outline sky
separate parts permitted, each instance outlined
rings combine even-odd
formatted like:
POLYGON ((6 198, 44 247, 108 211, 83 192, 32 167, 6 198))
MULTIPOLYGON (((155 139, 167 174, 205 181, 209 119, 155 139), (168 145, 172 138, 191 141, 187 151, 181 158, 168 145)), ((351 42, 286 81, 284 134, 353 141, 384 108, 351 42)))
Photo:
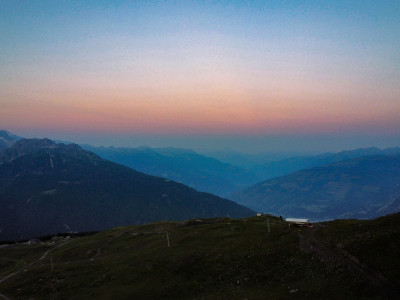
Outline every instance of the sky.
POLYGON ((0 0, 0 128, 25 137, 43 137, 97 145, 134 146, 145 145, 157 147, 173 146, 205 151, 218 150, 250 152, 321 152, 372 146, 385 147, 400 146, 400 1, 336 1, 114 1, 82 1, 0 0))

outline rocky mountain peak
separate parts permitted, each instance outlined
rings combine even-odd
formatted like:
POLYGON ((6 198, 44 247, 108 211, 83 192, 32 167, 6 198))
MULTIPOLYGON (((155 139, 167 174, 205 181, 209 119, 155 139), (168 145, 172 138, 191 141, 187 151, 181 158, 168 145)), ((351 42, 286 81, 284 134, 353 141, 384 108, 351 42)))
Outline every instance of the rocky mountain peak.
POLYGON ((19 157, 29 154, 44 150, 51 153, 55 154, 55 150, 56 151, 65 155, 70 156, 80 157, 84 156, 89 158, 92 160, 95 158, 101 159, 96 156, 96 155, 84 150, 75 144, 70 144, 66 145, 62 143, 58 144, 51 140, 46 138, 40 139, 34 138, 36 139, 22 139, 18 141, 13 145, 7 149, 3 151, 0 155, 0 163, 10 162, 19 157))

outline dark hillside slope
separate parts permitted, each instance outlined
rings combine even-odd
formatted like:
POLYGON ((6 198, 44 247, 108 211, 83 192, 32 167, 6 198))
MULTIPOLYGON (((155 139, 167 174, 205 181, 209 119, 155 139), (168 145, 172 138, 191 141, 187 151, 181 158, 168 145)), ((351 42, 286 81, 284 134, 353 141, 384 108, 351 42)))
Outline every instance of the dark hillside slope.
POLYGON ((233 195, 232 199, 255 210, 267 212, 290 217, 308 217, 317 220, 344 218, 372 218, 400 211, 400 155, 390 155, 386 156, 368 156, 344 161, 304 170, 262 182, 233 195))
POLYGON ((313 228, 290 227, 278 218, 269 216, 270 234, 267 229, 267 217, 256 217, 238 220, 224 218, 216 219, 191 220, 184 222, 162 222, 138 226, 120 227, 90 236, 49 241, 31 245, 9 245, 0 248, 0 291, 9 298, 14 299, 399 299, 400 275, 400 261, 397 256, 400 245, 400 215, 396 214, 371 221, 345 220, 315 224, 313 228), (168 247, 167 231, 170 243, 168 247))
POLYGON ((149 176, 120 165, 105 160, 90 152, 83 150, 77 145, 54 144, 51 140, 23 139, 0 155, 0 225, 0 240, 18 239, 59 232, 101 230, 120 225, 138 224, 159 220, 179 220, 196 217, 215 217, 219 216, 240 217, 252 215, 252 211, 233 202, 205 193, 201 193, 184 185, 162 178, 149 176))

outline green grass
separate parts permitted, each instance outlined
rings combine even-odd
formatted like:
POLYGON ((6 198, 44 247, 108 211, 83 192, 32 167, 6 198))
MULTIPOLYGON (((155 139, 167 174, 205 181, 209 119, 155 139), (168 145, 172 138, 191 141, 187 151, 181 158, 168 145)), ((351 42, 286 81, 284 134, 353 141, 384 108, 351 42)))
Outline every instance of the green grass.
MULTIPOLYGON (((271 232, 267 232, 266 217, 239 219, 213 219, 183 223, 163 222, 139 226, 119 227, 90 236, 79 237, 49 252, 48 256, 0 284, 0 292, 12 299, 246 299, 325 299, 378 298, 380 294, 367 288, 368 283, 360 281, 352 272, 334 270, 314 255, 300 250, 297 232, 306 228, 289 227, 277 218, 269 217, 271 232), (166 232, 169 234, 171 248, 167 246, 166 232)), ((325 242, 334 245, 341 242, 363 260, 365 255, 357 247, 365 246, 348 235, 365 234, 364 228, 375 227, 373 222, 347 221, 330 222, 327 227, 316 232, 316 236, 325 242), (360 227, 354 225, 362 223, 360 227)), ((17 245, 0 249, 0 273, 2 277, 38 259, 46 251, 65 241, 60 241, 52 245, 17 245)), ((400 271, 391 269, 386 257, 371 253, 365 256, 368 263, 382 265, 382 270, 390 279, 397 280, 400 271)), ((377 232, 374 239, 380 240, 377 232)), ((382 230, 386 223, 380 225, 382 230)))
POLYGON ((333 247, 340 247, 348 251, 357 257, 363 262, 379 271, 386 277, 391 280, 400 287, 400 261, 399 257, 400 251, 400 214, 393 214, 370 221, 352 220, 343 220, 328 222, 326 227, 322 230, 318 232, 318 237, 324 240, 333 247))

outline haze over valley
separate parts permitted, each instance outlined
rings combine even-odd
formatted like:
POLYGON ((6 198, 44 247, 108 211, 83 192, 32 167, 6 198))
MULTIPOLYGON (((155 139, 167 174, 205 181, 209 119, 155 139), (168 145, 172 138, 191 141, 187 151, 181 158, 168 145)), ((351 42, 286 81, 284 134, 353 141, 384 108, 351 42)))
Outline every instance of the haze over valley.
POLYGON ((2 171, 1 201, 3 206, 1 228, 2 239, 21 239, 65 231, 96 231, 119 225, 140 224, 151 221, 164 220, 179 220, 197 217, 244 217, 258 212, 291 217, 305 217, 315 221, 348 218, 368 219, 400 211, 400 148, 369 148, 310 156, 288 158, 256 165, 246 168, 233 165, 197 153, 190 149, 141 147, 137 148, 95 147, 87 145, 80 146, 66 142, 57 143, 47 139, 26 139, 2 130, 0 134, 0 140, 3 149, 0 153, 0 167, 2 171), (245 207, 240 207, 233 202, 225 199, 231 199, 245 207))

